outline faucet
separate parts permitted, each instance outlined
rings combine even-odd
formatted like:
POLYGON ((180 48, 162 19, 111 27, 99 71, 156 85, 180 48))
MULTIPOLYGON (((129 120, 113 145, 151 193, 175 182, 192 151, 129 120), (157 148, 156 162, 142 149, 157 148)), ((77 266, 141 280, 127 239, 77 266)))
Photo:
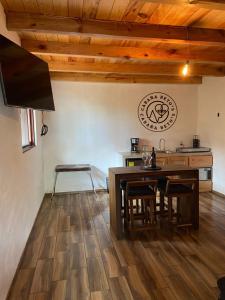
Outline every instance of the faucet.
POLYGON ((165 150, 165 146, 166 142, 164 138, 161 138, 159 142, 159 149, 160 151, 164 151, 165 153, 166 148, 165 150), (162 141, 163 143, 163 148, 162 145, 162 141))

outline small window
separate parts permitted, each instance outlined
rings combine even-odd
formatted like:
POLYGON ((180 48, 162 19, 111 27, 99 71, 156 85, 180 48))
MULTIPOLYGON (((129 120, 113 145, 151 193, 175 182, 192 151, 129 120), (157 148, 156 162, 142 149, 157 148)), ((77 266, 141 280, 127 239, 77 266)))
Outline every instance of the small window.
POLYGON ((24 152, 31 149, 32 148, 36 145, 36 123, 35 114, 34 110, 30 109, 21 109, 21 122, 22 142, 22 148, 24 152))

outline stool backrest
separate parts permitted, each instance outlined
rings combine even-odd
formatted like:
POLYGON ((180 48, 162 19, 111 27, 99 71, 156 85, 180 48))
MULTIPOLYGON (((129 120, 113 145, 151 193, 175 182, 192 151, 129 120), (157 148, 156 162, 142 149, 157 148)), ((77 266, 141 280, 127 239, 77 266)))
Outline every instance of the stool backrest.
POLYGON ((127 183, 126 190, 127 192, 130 188, 139 187, 148 187, 150 186, 155 192, 157 188, 157 185, 158 181, 156 180, 147 180, 143 181, 143 180, 141 181, 128 181, 127 183))
POLYGON ((166 189, 166 194, 168 191, 170 186, 173 185, 178 185, 178 184, 187 186, 193 191, 195 190, 198 180, 195 178, 185 178, 183 179, 169 179, 167 180, 166 189))

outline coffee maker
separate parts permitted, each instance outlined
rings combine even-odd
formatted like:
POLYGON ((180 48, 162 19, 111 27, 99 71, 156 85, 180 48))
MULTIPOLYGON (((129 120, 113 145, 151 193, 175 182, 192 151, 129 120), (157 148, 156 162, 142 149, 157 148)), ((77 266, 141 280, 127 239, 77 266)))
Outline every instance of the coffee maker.
POLYGON ((139 151, 138 147, 139 143, 139 138, 132 138, 130 139, 131 143, 131 152, 134 153, 138 153, 139 151))
POLYGON ((199 148, 200 146, 200 140, 198 136, 199 135, 194 135, 193 138, 193 148, 199 148))

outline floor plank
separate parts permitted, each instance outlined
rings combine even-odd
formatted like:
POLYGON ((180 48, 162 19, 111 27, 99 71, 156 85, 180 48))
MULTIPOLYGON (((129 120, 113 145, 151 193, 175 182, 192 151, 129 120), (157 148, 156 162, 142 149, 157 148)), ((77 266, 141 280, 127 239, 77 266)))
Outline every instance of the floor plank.
POLYGON ((49 236, 45 237, 42 243, 42 245, 40 251, 39 258, 44 259, 49 258, 53 258, 54 256, 56 240, 56 236, 49 236))
POLYGON ((98 291, 96 292, 92 292, 91 295, 91 300, 112 300, 110 292, 106 292, 98 291))
POLYGON ((108 290, 109 288, 108 283, 105 272, 102 260, 101 261, 101 257, 91 257, 87 259, 88 272, 90 288, 90 291, 101 291, 108 290))
POLYGON ((48 300, 49 298, 49 293, 38 293, 34 294, 30 294, 29 300, 48 300))
POLYGON ((110 287, 112 292, 112 296, 113 300, 124 300, 122 299, 132 300, 134 299, 131 292, 130 288, 126 279, 125 276, 121 276, 120 278, 118 275, 118 277, 110 279, 110 287))
POLYGON ((28 299, 31 286, 33 278, 34 270, 35 269, 22 269, 18 271, 18 272, 13 285, 9 294, 9 298, 12 300, 17 300, 28 299))
POLYGON ((18 271, 10 291, 8 300, 132 300, 152 299, 161 300, 213 300, 218 299, 217 279, 225 275, 225 238, 225 199, 212 193, 200 193, 200 228, 197 232, 193 230, 188 234, 181 231, 177 232, 171 231, 166 228, 160 229, 158 225, 155 230, 137 234, 131 239, 117 240, 110 230, 109 217, 108 194, 104 192, 99 192, 97 198, 90 192, 76 193, 55 195, 52 205, 49 198, 45 199, 29 239, 18 271))
POLYGON ((52 266, 53 262, 52 259, 48 259, 50 260, 39 260, 36 267, 33 280, 31 289, 31 293, 34 293, 47 292, 50 290, 50 286, 52 278, 52 266))

